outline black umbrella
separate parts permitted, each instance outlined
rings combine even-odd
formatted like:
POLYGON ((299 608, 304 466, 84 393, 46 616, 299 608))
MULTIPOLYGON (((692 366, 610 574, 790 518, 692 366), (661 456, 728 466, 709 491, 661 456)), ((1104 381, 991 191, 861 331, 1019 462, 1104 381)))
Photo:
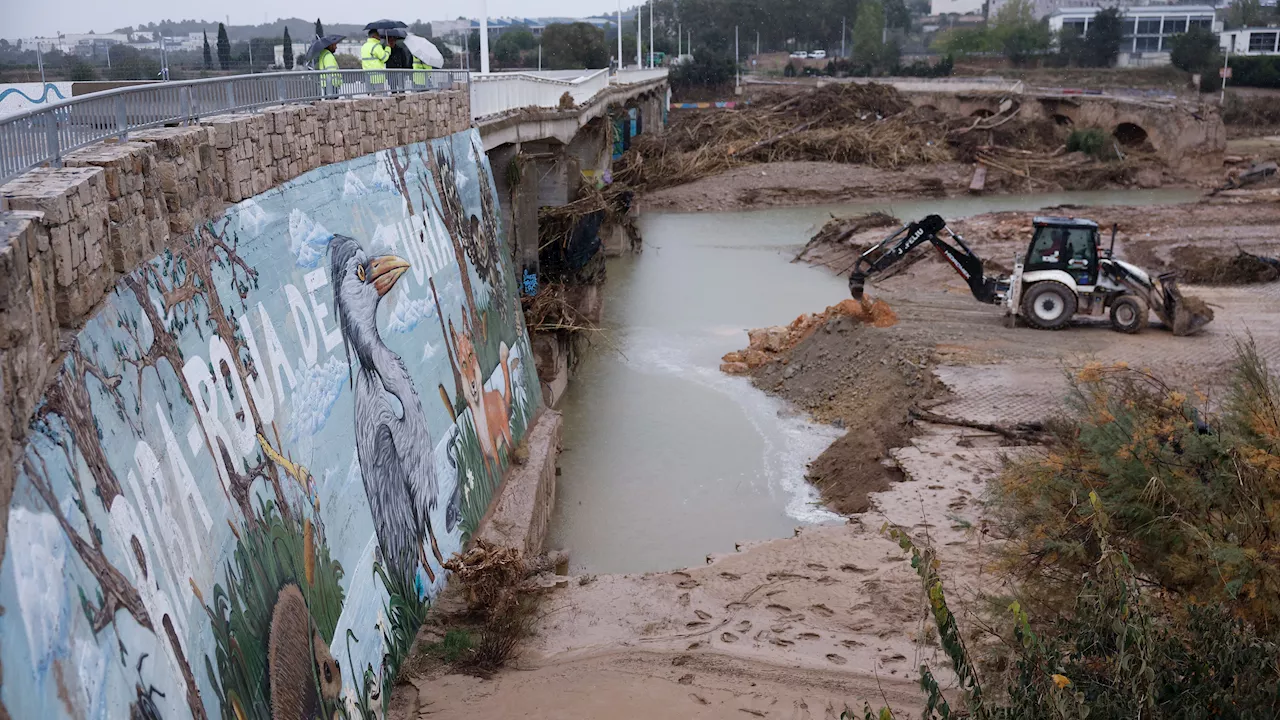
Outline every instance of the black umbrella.
POLYGON ((307 64, 313 61, 317 57, 321 50, 329 46, 337 43, 346 38, 346 35, 334 34, 316 38, 303 56, 303 63, 307 64))
POLYGON ((404 28, 408 27, 404 22, 386 19, 382 19, 367 24, 364 29, 366 32, 372 30, 377 30, 379 31, 392 28, 404 28))
POLYGON ((408 31, 404 28, 388 28, 380 32, 383 37, 393 37, 402 39, 407 37, 408 31))

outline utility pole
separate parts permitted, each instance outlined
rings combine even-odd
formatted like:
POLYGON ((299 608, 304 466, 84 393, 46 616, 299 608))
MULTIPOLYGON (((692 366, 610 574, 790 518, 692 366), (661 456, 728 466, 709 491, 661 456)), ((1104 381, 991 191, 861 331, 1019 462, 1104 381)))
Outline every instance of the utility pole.
POLYGON ((740 94, 741 90, 740 75, 739 44, 739 35, 738 26, 735 25, 735 94, 740 94))
POLYGON ((1229 69, 1228 65, 1230 53, 1235 41, 1235 36, 1232 34, 1230 43, 1224 56, 1224 63, 1221 75, 1221 83, 1220 106, 1225 106, 1225 91, 1227 84, 1229 69))
POLYGON ((622 31, 622 23, 621 0, 618 0, 617 9, 617 25, 616 29, 617 39, 617 55, 618 69, 620 72, 624 63, 623 54, 622 31))
POLYGON ((653 24, 654 20, 653 14, 654 10, 654 1, 650 0, 649 3, 650 8, 649 21, 650 38, 649 57, 649 65, 650 69, 654 69, 655 63, 654 38, 653 24))
POLYGON ((683 36, 682 25, 678 24, 677 35, 678 44, 677 55, 677 60, 683 53, 682 51, 683 47, 683 36))
MULTIPOLYGON (((249 73, 253 73, 253 65, 252 42, 252 37, 250 37, 248 42, 249 48, 249 73)), ((163 37, 161 37, 162 51, 163 54, 163 37)))
POLYGON ((36 42, 36 48, 39 72, 41 76, 42 91, 46 82, 44 67, 43 63, 41 45, 38 39, 36 42))
POLYGON ((541 71, 542 69, 542 46, 539 41, 538 50, 538 70, 541 71))
POLYGON ((480 0, 480 10, 481 14, 480 25, 480 43, 481 65, 481 73, 486 74, 490 72, 489 59, 489 46, 487 34, 487 0, 480 0))
POLYGON ((846 18, 842 16, 841 46, 840 54, 841 58, 846 58, 846 18))
POLYGON ((637 37, 636 60, 637 68, 642 70, 644 66, 642 58, 643 33, 642 18, 642 5, 637 7, 637 37))
POLYGON ((756 43, 755 54, 758 59, 760 52, 760 34, 758 30, 756 33, 756 43))

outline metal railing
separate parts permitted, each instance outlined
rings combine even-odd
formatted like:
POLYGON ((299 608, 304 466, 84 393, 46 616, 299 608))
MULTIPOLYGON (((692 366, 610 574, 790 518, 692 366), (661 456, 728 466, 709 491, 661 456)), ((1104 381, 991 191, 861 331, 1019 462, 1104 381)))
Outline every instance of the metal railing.
POLYGON ((468 72, 457 70, 334 70, 267 73, 135 86, 99 92, 12 115, 0 120, 0 182, 6 181, 31 168, 47 164, 59 167, 64 154, 109 138, 127 139, 130 132, 161 126, 190 125, 214 115, 329 99, 407 92, 439 91, 468 82, 468 72))

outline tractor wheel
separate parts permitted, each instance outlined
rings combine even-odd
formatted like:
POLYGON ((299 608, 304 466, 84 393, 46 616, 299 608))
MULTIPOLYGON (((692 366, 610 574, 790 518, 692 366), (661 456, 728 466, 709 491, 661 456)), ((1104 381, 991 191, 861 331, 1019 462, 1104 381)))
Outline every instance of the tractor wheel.
POLYGON ((1123 295, 1113 302, 1110 309, 1110 319, 1113 329, 1119 332, 1130 334, 1139 332, 1146 327, 1148 319, 1148 306, 1144 300, 1134 295, 1123 295))
POLYGON ((1024 296, 1022 303, 1022 313, 1028 324, 1037 329, 1050 330, 1062 329, 1068 325, 1077 308, 1077 301, 1075 293, 1061 283, 1050 281, 1043 281, 1030 286, 1024 296))

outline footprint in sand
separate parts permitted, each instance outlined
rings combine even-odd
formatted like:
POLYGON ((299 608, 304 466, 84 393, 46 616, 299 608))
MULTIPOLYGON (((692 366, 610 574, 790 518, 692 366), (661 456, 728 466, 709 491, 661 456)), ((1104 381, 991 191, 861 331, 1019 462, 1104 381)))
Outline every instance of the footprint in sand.
POLYGON ((751 628, 753 624, 749 621, 744 620, 739 622, 735 628, 739 633, 747 633, 751 628))
POLYGON ((690 658, 685 655, 678 655, 672 659, 671 664, 674 666, 682 666, 686 664, 690 658))
POLYGON ((896 662, 900 662, 906 659, 905 656, 900 653, 893 653, 880 656, 880 662, 886 664, 896 662))
POLYGON ((846 664, 847 660, 843 657, 839 655, 834 653, 826 654, 826 659, 834 664, 841 665, 846 664))
POLYGON ((701 647, 702 643, 695 641, 688 646, 686 650, 694 650, 701 647))
POLYGON ((747 603, 734 601, 726 604, 725 609, 730 611, 747 608, 750 606, 747 603))
POLYGON ((787 613, 791 613, 791 608, 783 605, 777 604, 770 604, 766 606, 766 609, 775 611, 776 612, 787 613))
POLYGON ((698 581, 691 579, 687 579, 677 583, 677 587, 684 589, 688 589, 698 587, 699 585, 698 581))
POLYGON ((797 635, 796 638, 806 640, 811 640, 820 639, 820 635, 815 633, 809 632, 805 632, 797 635))
POLYGON ((823 604, 810 605, 810 609, 825 617, 830 617, 834 615, 833 611, 823 604))
POLYGON ((833 584, 838 582, 837 580, 828 575, 823 575, 825 576, 820 577, 816 582, 821 585, 828 585, 833 584))
POLYGON ((724 632, 720 637, 723 642, 729 643, 733 643, 738 640, 738 636, 732 633, 728 632, 724 632))
POLYGON ((678 603, 683 606, 687 606, 690 602, 690 597, 689 593, 682 593, 678 598, 678 603))
POLYGON ((694 621, 686 623, 686 628, 696 628, 708 626, 708 622, 697 621, 694 621))
POLYGON ((771 627, 770 631, 774 633, 779 634, 783 633, 791 629, 793 625, 787 624, 777 625, 771 627))
POLYGON ((696 702, 702 705, 709 705, 709 701, 702 697, 694 693, 690 693, 689 697, 696 702))
POLYGON ((677 682, 682 685, 688 685, 692 684, 694 678, 693 674, 689 673, 690 674, 685 674, 680 677, 677 682))
POLYGON ((817 563, 810 563, 805 566, 813 570, 826 572, 828 568, 824 565, 817 563))
POLYGON ((701 610, 695 610, 695 614, 702 620, 709 620, 712 616, 711 614, 701 610))
POLYGON ((840 566, 840 570, 845 572, 859 574, 869 574, 875 571, 867 569, 863 569, 851 564, 845 564, 840 566))
POLYGON ((771 643, 782 647, 786 647, 794 645, 794 642, 781 638, 774 637, 769 639, 771 643))
POLYGON ((841 641, 841 645, 848 649, 852 649, 865 646, 865 643, 850 639, 848 639, 841 641))
POLYGON ((741 576, 730 572, 722 572, 719 577, 732 581, 736 581, 741 579, 741 576))

